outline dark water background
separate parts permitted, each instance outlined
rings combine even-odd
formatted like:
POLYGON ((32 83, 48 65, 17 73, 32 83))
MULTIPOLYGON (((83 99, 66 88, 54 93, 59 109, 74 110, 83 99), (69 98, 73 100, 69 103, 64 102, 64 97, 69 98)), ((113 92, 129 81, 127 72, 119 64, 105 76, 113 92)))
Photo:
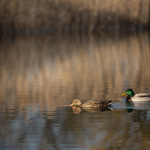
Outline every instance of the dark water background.
POLYGON ((74 150, 83 149, 102 150, 106 149, 115 150, 124 150, 129 149, 134 150, 150 150, 150 103, 143 103, 127 104, 120 95, 128 88, 132 88, 136 93, 145 92, 150 92, 150 37, 148 32, 142 32, 140 33, 128 33, 116 34, 116 33, 97 35, 64 35, 60 36, 56 35, 19 36, 15 37, 3 37, 0 41, 0 149, 5 150, 27 150, 41 149, 48 150, 63 149, 74 150), (69 105, 75 97, 84 101, 97 98, 105 100, 114 100, 111 110, 101 110, 97 112, 91 112, 84 110, 78 110, 72 109, 69 105))

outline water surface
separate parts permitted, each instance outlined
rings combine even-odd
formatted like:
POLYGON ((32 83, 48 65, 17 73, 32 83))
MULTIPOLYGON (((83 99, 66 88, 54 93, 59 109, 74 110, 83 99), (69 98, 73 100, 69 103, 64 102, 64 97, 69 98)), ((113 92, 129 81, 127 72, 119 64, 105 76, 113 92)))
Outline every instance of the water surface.
POLYGON ((76 35, 52 36, 48 35, 34 36, 28 36, 6 37, 2 38, 0 42, 0 124, 0 149, 49 149, 53 150, 58 149, 90 149, 94 150, 101 149, 119 149, 123 150, 128 149, 150 149, 150 103, 143 103, 127 104, 120 95, 128 88, 132 88, 136 93, 145 92, 150 92, 150 38, 147 32, 141 33, 116 34, 90 35, 76 35), (84 101, 91 99, 113 100, 114 102, 110 110, 89 111, 85 110, 75 110, 68 106, 76 97, 84 101))

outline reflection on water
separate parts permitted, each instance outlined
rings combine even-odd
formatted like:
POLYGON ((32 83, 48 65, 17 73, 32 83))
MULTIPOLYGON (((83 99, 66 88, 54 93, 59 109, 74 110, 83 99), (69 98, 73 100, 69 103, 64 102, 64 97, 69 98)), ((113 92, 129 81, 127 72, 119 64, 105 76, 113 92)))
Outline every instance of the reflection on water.
POLYGON ((83 110, 94 113, 97 112, 102 112, 106 111, 113 110, 113 108, 101 107, 82 107, 82 108, 78 106, 72 106, 72 109, 75 114, 77 114, 81 113, 82 109, 83 110))
POLYGON ((83 35, 47 36, 29 37, 3 38, 0 42, 0 123, 0 149, 75 149, 79 148, 88 149, 150 149, 150 144, 149 140, 150 136, 150 111, 147 104, 137 106, 137 104, 127 104, 121 100, 120 96, 124 90, 130 87, 137 93, 142 92, 150 92, 150 45, 148 33, 135 33, 126 35, 114 35, 92 36, 83 35), (84 110, 79 114, 75 114, 69 105, 75 97, 86 101, 90 99, 95 99, 114 100, 114 110, 110 111, 105 111, 93 113, 84 110))

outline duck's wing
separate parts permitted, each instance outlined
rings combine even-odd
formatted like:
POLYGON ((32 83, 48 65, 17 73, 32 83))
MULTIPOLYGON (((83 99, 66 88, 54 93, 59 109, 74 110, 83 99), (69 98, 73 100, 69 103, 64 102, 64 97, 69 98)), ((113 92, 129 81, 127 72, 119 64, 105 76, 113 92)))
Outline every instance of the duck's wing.
POLYGON ((99 107, 102 107, 111 106, 111 105, 113 102, 112 101, 108 101, 100 100, 101 106, 99 107))
POLYGON ((150 101, 150 93, 141 93, 137 94, 133 97, 131 98, 133 102, 134 101, 150 101))
POLYGON ((140 94, 137 94, 133 97, 150 97, 150 93, 138 93, 140 94))
POLYGON ((110 101, 98 100, 92 100, 85 102, 83 105, 83 107, 102 107, 109 106, 114 102, 110 101))

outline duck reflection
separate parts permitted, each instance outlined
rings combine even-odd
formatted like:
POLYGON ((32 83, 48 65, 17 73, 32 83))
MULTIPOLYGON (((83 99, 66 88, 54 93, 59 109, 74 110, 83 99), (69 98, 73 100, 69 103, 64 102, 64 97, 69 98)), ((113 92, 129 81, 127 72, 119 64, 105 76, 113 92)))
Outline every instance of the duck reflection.
POLYGON ((133 106, 134 108, 134 103, 130 102, 126 102, 126 106, 128 107, 132 107, 131 108, 127 108, 126 109, 127 112, 130 113, 134 110, 132 108, 133 106))
POLYGON ((113 108, 99 107, 90 107, 92 108, 88 107, 89 108, 85 107, 75 106, 71 106, 73 110, 74 113, 76 114, 80 114, 82 110, 84 110, 92 113, 97 112, 102 112, 106 111, 115 110, 113 108))
POLYGON ((150 102, 133 102, 135 103, 131 102, 126 102, 126 108, 127 106, 126 111, 130 113, 135 109, 140 109, 145 110, 143 109, 148 110, 150 109, 150 102))

